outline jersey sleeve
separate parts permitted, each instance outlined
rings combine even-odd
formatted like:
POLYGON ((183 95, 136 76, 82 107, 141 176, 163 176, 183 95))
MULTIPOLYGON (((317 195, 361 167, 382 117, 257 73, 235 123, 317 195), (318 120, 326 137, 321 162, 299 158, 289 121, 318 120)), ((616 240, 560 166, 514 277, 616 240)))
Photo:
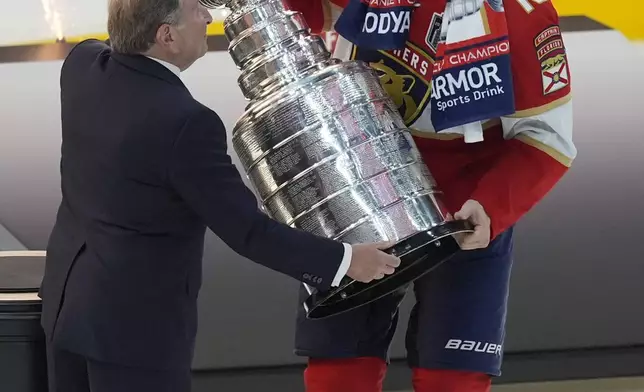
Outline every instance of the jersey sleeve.
POLYGON ((569 166, 576 156, 576 149, 572 137, 572 105, 570 68, 556 10, 549 0, 512 0, 505 3, 511 49, 512 67, 516 111, 514 115, 502 118, 504 133, 507 138, 517 138, 546 153, 565 166, 569 166))
POLYGON ((508 24, 516 113, 501 119, 507 144, 497 162, 481 179, 472 197, 483 205, 492 221, 492 237, 496 236, 514 224, 549 192, 565 174, 575 158, 577 153, 572 137, 573 121, 570 70, 556 10, 549 0, 511 0, 504 2, 508 24))
POLYGON ((338 18, 343 8, 345 7, 348 0, 289 0, 289 5, 291 9, 302 13, 313 34, 319 34, 333 30, 333 26, 338 18))

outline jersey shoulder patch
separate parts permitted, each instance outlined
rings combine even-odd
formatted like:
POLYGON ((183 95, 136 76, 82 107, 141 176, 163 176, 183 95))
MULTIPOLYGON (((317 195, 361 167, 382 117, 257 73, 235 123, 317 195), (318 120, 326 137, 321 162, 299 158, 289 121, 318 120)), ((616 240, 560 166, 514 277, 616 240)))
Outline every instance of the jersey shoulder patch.
POLYGON ((534 40, 536 55, 541 67, 542 86, 544 95, 551 94, 569 86, 570 82, 570 75, 568 61, 561 33, 560 27, 555 25, 549 27, 538 33, 534 40))

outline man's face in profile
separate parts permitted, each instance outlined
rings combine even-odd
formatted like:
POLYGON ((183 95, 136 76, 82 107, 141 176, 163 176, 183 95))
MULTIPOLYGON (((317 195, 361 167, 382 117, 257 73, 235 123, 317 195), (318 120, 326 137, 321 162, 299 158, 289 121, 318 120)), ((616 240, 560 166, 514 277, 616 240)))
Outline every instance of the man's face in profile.
POLYGON ((207 9, 200 4, 198 0, 180 0, 180 23, 175 27, 177 32, 177 45, 179 48, 181 58, 186 68, 204 55, 208 51, 207 38, 207 27, 212 21, 212 17, 207 9))

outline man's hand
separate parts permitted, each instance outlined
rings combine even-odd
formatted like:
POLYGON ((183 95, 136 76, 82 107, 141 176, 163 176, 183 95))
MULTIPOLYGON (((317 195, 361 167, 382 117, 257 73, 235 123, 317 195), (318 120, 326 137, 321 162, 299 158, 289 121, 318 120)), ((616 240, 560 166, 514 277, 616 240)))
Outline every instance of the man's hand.
POLYGON ((368 283, 375 279, 377 280, 382 279, 385 275, 389 275, 394 273, 396 267, 400 266, 400 258, 388 254, 382 251, 394 245, 394 243, 383 242, 385 243, 363 244, 352 245, 352 257, 350 266, 347 272, 347 276, 359 282, 368 283))
POLYGON ((462 250, 469 250, 485 248, 489 245, 491 233, 490 226, 491 222, 482 205, 478 202, 474 200, 469 200, 464 203, 461 210, 454 214, 454 219, 461 220, 469 220, 475 227, 475 231, 472 233, 465 233, 454 235, 462 250))

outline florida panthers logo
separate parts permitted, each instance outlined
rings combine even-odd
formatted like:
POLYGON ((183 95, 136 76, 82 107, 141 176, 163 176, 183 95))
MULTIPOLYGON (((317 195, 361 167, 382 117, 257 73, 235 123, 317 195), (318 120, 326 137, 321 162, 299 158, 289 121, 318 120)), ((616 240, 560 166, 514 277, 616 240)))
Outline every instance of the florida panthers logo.
POLYGON ((362 60, 375 70, 380 80, 380 84, 392 99, 404 120, 406 125, 414 123, 423 112, 429 102, 430 94, 430 83, 422 76, 432 72, 432 63, 427 53, 408 47, 404 49, 393 51, 376 51, 354 47, 351 58, 355 60, 362 60))
POLYGON ((383 59, 378 62, 368 64, 373 68, 378 71, 381 85, 392 98, 399 111, 405 120, 409 118, 417 111, 418 107, 413 98, 410 94, 416 83, 416 77, 409 75, 399 75, 391 68, 384 64, 383 59))

